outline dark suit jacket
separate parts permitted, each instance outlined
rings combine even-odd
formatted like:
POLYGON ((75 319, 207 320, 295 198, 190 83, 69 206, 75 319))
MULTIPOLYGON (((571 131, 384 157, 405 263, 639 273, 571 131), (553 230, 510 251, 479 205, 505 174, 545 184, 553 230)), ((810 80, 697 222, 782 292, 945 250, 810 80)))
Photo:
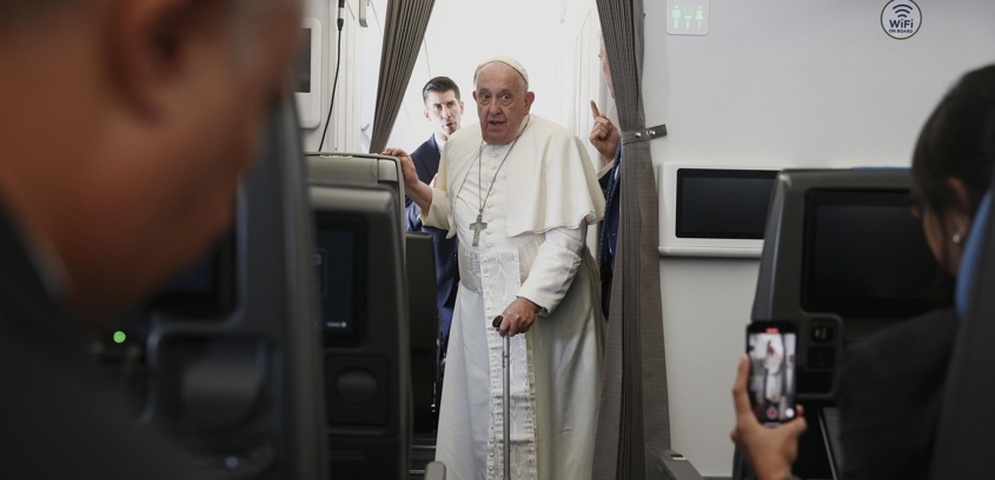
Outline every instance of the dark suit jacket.
POLYGON ((72 478, 117 479, 156 479, 205 478, 192 467, 194 462, 155 430, 148 428, 140 429, 121 392, 112 388, 88 368, 89 359, 83 352, 83 336, 72 326, 65 306, 49 293, 11 220, 0 209, 0 390, 0 477, 15 479, 61 479, 72 478))
POLYGON ((611 291, 612 287, 617 240, 620 217, 620 205, 621 191, 620 187, 621 175, 620 169, 621 141, 619 141, 612 167, 605 172, 599 179, 599 183, 606 198, 606 210, 602 221, 600 233, 598 258, 602 289, 602 309, 606 319, 609 315, 611 291))
POLYGON ((878 332, 865 340, 848 348, 838 398, 841 423, 841 439, 843 446, 843 470, 845 479, 927 479, 935 431, 941 406, 946 373, 958 326, 957 314, 951 308, 931 312, 878 332))
MULTIPOLYGON (((451 239, 446 239, 447 231, 422 225, 420 218, 420 207, 406 198, 407 231, 421 231, 431 234, 435 251, 437 302, 441 318, 440 328, 443 352, 447 346, 459 280, 458 257, 458 244, 455 236, 451 239)), ((434 134, 411 154, 419 179, 427 184, 437 175, 441 155, 434 134)))

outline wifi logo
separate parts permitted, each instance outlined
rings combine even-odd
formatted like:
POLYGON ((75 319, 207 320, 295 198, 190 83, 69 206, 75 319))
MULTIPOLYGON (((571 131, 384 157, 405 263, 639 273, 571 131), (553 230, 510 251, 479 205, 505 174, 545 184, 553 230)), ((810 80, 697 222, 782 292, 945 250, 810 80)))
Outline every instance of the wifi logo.
POLYGON ((921 26, 922 18, 922 13, 918 5, 912 0, 890 0, 881 11, 881 25, 886 34, 896 39, 906 39, 916 34, 921 26))
POLYGON ((896 15, 899 19, 903 19, 908 18, 909 14, 913 12, 914 7, 908 4, 900 4, 892 6, 892 9, 896 15))

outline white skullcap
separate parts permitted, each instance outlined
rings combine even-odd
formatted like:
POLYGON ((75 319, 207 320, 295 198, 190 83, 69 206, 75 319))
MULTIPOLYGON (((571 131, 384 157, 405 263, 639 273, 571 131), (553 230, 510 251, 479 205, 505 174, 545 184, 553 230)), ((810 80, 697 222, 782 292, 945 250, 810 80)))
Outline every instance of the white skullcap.
POLYGON ((520 62, 513 58, 508 56, 496 56, 484 61, 478 65, 474 73, 473 82, 476 84, 477 75, 482 68, 488 64, 498 62, 506 64, 516 70, 525 81, 527 87, 529 83, 528 73, 525 68, 520 62))

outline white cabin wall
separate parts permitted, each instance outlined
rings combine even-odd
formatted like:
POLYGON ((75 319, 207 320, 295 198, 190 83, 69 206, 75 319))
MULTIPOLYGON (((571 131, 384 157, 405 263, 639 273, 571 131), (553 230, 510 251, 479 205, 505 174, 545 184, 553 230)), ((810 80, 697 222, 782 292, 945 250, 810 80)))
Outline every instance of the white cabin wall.
POLYGON ((600 49, 601 35, 600 22, 595 1, 579 1, 561 0, 563 4, 562 8, 561 33, 555 37, 559 44, 557 48, 560 53, 555 83, 558 87, 556 93, 555 104, 558 122, 576 135, 586 144, 587 151, 597 171, 606 163, 588 140, 589 133, 594 124, 589 103, 593 99, 604 113, 614 112, 614 100, 608 95, 598 56, 600 49))
MULTIPOLYGON (((348 152, 366 152, 372 127, 363 125, 361 98, 355 94, 370 82, 370 74, 363 60, 374 52, 379 57, 382 34, 382 19, 377 16, 385 7, 386 0, 346 0, 341 37, 337 27, 339 11, 337 2, 330 0, 307 0, 304 16, 318 20, 322 28, 322 60, 320 82, 321 87, 320 126, 316 128, 304 129, 302 134, 305 151, 325 151, 348 152), (360 27, 360 2, 367 2, 367 27, 360 27), (338 67, 338 80, 336 84, 336 64, 338 51, 341 50, 342 59, 338 67), (335 87, 333 111, 329 117, 329 108, 333 98, 333 86, 335 87), (339 38, 343 46, 338 49, 339 38), (324 133, 323 146, 321 141, 324 133)), ((376 70, 372 74, 373 96, 376 90, 376 70)))
MULTIPOLYGON (((669 135, 650 144, 655 165, 677 162, 692 165, 808 167, 907 166, 915 138, 927 115, 958 76, 970 69, 995 60, 995 3, 988 0, 916 0, 923 14, 921 30, 908 40, 894 40, 885 34, 879 20, 887 1, 710 0, 709 29, 706 36, 678 36, 666 34, 667 1, 644 1, 646 37, 643 88, 647 126, 667 123, 669 135)), ((738 357, 745 347, 744 328, 749 319, 759 266, 757 259, 661 257, 661 284, 673 448, 687 456, 704 476, 731 476, 733 447, 728 435, 734 421, 730 391, 738 357)), ((661 222, 674 222, 661 207, 661 222)), ((695 6, 705 0, 686 0, 695 6)))
POLYGON ((320 109, 321 126, 314 128, 306 128, 302 130, 302 135, 305 151, 317 151, 322 129, 328 109, 330 83, 325 81, 330 75, 328 71, 328 65, 334 65, 334 56, 335 24, 332 15, 336 15, 330 7, 330 3, 326 0, 308 0, 305 5, 304 17, 317 20, 322 30, 321 48, 322 66, 319 81, 321 90, 320 109))
MULTIPOLYGON (((550 38, 555 42, 552 47, 557 54, 553 81, 556 87, 553 91, 553 116, 549 117, 578 136, 586 147, 590 160, 595 171, 599 171, 604 163, 596 149, 588 142, 589 132, 594 124, 588 100, 595 100, 601 108, 608 109, 605 84, 598 57, 600 46, 600 25, 595 0, 555 0, 559 5, 558 33, 550 38)), ((587 243, 592 255, 596 255, 599 229, 596 225, 588 228, 587 243)))

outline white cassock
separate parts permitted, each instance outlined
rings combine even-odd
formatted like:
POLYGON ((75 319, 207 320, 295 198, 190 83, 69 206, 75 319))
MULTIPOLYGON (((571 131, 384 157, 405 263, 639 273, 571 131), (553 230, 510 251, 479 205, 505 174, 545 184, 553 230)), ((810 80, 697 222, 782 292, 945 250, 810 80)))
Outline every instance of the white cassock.
POLYGON ((510 405, 512 479, 583 479, 591 476, 602 373, 605 325, 600 306, 600 289, 596 265, 584 242, 588 225, 601 219, 605 202, 583 143, 565 128, 531 114, 517 143, 494 146, 485 145, 478 125, 457 130, 444 149, 429 215, 422 218, 425 224, 447 229, 459 237, 461 276, 448 350, 439 424, 436 459, 446 464, 447 480, 503 479, 503 418, 502 339, 490 323, 518 296, 527 298, 543 308, 528 333, 512 337, 510 405), (474 224, 481 207, 486 228, 480 231, 478 247, 473 245, 474 224))

